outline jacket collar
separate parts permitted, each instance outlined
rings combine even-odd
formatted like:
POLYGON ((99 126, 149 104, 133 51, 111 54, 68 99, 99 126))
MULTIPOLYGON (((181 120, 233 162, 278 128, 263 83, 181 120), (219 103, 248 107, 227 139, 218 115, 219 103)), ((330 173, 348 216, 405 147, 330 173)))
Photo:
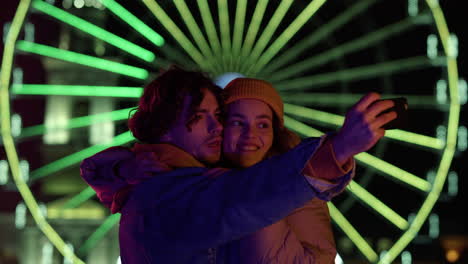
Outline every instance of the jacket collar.
POLYGON ((196 159, 190 154, 178 147, 167 143, 151 144, 142 144, 136 143, 133 148, 132 151, 136 153, 141 152, 151 152, 155 153, 155 157, 158 161, 172 169, 187 167, 205 167, 205 165, 200 162, 196 159))

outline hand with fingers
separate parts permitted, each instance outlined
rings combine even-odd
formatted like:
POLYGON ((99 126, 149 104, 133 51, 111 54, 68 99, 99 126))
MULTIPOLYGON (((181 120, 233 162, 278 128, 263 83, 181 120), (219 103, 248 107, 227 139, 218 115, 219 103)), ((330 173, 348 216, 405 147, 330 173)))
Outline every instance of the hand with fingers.
POLYGON ((391 100, 380 100, 380 94, 372 92, 363 97, 347 112, 343 126, 341 128, 335 136, 331 139, 336 158, 340 164, 344 164, 348 159, 357 154, 368 150, 374 146, 385 134, 385 130, 381 127, 398 117, 395 111, 381 114, 386 110, 394 106, 394 102, 391 100))

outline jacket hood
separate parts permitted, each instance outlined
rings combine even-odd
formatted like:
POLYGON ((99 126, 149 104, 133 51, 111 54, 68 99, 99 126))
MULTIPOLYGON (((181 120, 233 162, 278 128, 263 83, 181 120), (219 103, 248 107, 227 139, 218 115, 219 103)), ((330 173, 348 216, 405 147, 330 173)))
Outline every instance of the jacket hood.
POLYGON ((134 153, 127 148, 123 147, 111 147, 92 156, 83 160, 80 166, 80 175, 96 192, 98 198, 104 205, 110 209, 112 208, 114 197, 118 191, 129 186, 129 185, 125 178, 120 177, 115 171, 116 165, 121 161, 134 157, 134 153))

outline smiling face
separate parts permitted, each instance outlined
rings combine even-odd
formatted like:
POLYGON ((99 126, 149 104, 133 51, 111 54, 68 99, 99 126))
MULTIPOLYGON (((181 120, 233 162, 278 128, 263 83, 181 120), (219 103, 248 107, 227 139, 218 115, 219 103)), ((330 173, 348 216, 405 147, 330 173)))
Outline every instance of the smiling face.
POLYGON ((259 100, 253 99, 240 99, 231 103, 226 106, 226 120, 224 128, 223 150, 223 154, 226 159, 235 166, 246 168, 253 165, 264 159, 266 154, 271 147, 273 143, 274 134, 273 129, 273 113, 270 107, 265 103, 259 100))
POLYGON ((194 113, 189 113, 189 107, 192 99, 189 95, 184 98, 184 105, 181 113, 175 123, 161 139, 162 141, 174 144, 192 155, 198 160, 206 164, 212 164, 218 162, 220 158, 222 135, 221 135, 223 127, 220 122, 220 111, 218 103, 214 94, 206 89, 204 91, 204 97, 200 105, 196 108, 194 113))

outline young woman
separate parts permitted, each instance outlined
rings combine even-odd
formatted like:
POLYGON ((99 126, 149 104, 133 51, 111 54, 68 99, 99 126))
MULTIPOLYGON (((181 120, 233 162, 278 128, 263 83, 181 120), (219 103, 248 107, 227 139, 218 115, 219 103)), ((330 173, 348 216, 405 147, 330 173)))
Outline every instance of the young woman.
MULTIPOLYGON (((223 156, 226 167, 246 168, 272 156, 286 152, 300 142, 300 138, 284 126, 283 109, 283 104, 280 96, 270 83, 261 80, 246 78, 238 78, 229 83, 225 89, 225 111, 226 119, 224 123, 223 156)), ((238 263, 334 263, 336 251, 328 208, 325 201, 315 198, 304 206, 297 209, 283 219, 252 234, 248 235, 233 243, 232 249, 240 258, 238 263)), ((345 164, 345 168, 336 167, 344 174, 351 168, 351 164, 345 164)))

